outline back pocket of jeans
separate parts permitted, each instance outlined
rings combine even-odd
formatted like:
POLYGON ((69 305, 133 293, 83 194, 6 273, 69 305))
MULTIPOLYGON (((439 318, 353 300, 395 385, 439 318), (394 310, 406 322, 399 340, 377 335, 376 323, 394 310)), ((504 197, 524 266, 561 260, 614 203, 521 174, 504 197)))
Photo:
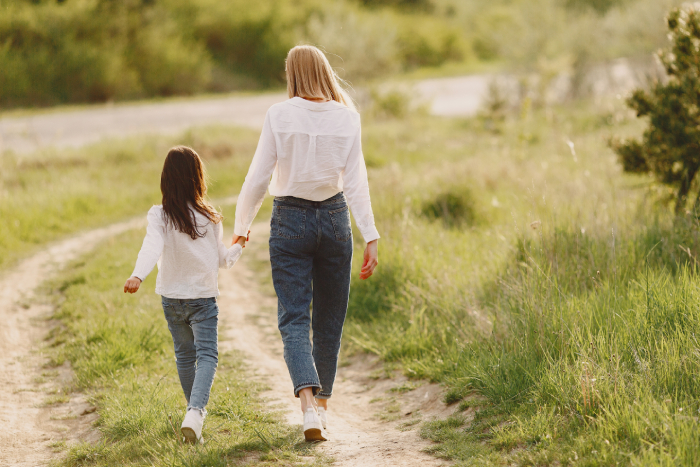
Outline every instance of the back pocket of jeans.
POLYGON ((352 233, 350 217, 348 206, 346 206, 340 209, 329 211, 329 212, 335 235, 337 241, 348 241, 351 237, 352 233))
POLYGON ((277 226, 273 231, 277 236, 292 239, 299 239, 304 238, 305 232, 306 209, 280 205, 274 207, 273 214, 273 225, 277 226))

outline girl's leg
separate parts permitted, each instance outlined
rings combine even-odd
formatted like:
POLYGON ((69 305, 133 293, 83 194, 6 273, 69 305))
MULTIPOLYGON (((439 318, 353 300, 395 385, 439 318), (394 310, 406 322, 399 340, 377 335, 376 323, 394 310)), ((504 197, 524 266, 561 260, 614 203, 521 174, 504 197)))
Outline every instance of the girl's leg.
POLYGON ((206 413, 205 408, 209 400, 211 389, 218 364, 218 308, 215 298, 194 301, 197 305, 193 306, 194 310, 190 317, 191 328, 194 336, 194 346, 196 350, 196 371, 188 407, 198 409, 203 415, 206 413))
POLYGON ((196 352, 193 333, 189 325, 186 321, 186 316, 183 307, 178 299, 169 299, 163 296, 162 300, 164 312, 173 341, 176 358, 176 363, 178 374, 182 389, 189 405, 193 383, 195 378, 196 352))

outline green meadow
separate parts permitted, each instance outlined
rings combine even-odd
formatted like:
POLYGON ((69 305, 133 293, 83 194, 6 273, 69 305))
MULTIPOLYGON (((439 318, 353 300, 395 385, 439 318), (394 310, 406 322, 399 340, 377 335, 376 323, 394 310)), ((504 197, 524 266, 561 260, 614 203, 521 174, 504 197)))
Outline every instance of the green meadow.
MULTIPOLYGON (((526 97, 513 106, 493 104, 473 118, 439 118, 410 107, 403 90, 382 95, 375 89, 363 107, 363 142, 380 242, 380 265, 370 281, 353 280, 343 352, 372 354, 412 379, 439 382, 455 415, 413 427, 432 443, 428 452, 460 466, 551 465, 693 466, 700 455, 700 347, 695 334, 700 324, 700 291, 697 284, 700 224, 694 215, 673 216, 671 190, 645 175, 626 175, 609 144, 610 137, 639 136, 645 127, 621 98, 590 98, 575 86, 568 101, 557 105, 526 97)), ((289 47, 300 41, 322 44, 347 60, 334 63, 345 77, 369 85, 388 77, 438 76, 479 69, 536 72, 545 84, 561 72, 581 80, 592 66, 617 57, 640 58, 666 43, 663 15, 678 2, 670 0, 462 0, 364 0, 341 2, 258 1, 256 8, 241 9, 242 2, 160 0, 146 1, 0 1, 0 105, 6 108, 270 88, 282 85, 281 64, 289 47), (69 65, 67 75, 48 67, 56 55, 69 65)), ((56 306, 54 326, 47 343, 53 364, 71 363, 76 375, 71 390, 84 392, 98 408, 101 442, 67 447, 56 466, 154 465, 158 466, 301 465, 328 463, 276 414, 265 412, 257 399, 259 385, 242 383, 250 373, 237 354, 225 354, 216 380, 202 449, 181 446, 174 435, 183 407, 170 342, 150 276, 136 297, 120 293, 141 244, 142 231, 133 231, 107 241, 45 286, 56 306)), ((160 201, 159 182, 163 158, 172 144, 189 144, 203 156, 210 175, 210 197, 217 201, 238 193, 258 141, 258 131, 211 126, 175 136, 149 136, 107 141, 84 148, 0 155, 0 268, 6 270, 47 244, 82 231, 142 215, 160 201)), ((359 269, 363 244, 356 230, 356 265, 359 269)), ((233 209, 226 208, 226 226, 230 230, 233 209)))
MULTIPOLYGON (((504 115, 457 119, 430 117, 416 110, 399 118, 373 108, 365 112, 363 136, 376 219, 381 235, 379 268, 370 281, 354 279, 345 338, 347 352, 372 352, 410 377, 444 383, 446 404, 456 404, 455 416, 419 426, 421 435, 435 442, 430 452, 463 465, 691 465, 697 448, 698 364, 695 331, 699 317, 697 281, 698 224, 691 216, 675 220, 667 201, 668 191, 645 176, 625 176, 607 142, 611 135, 638 135, 643 126, 619 99, 594 104, 583 102, 548 108, 524 107, 504 115)), ((309 455, 296 442, 299 437, 276 418, 244 418, 257 390, 234 384, 243 370, 235 356, 229 356, 217 380, 212 408, 211 449, 194 454, 177 446, 167 414, 177 418, 179 395, 169 344, 155 295, 140 294, 132 307, 119 291, 141 243, 138 230, 106 243, 95 253, 77 263, 49 287, 58 300, 57 327, 50 340, 56 364, 68 359, 76 371, 76 388, 87 392, 97 404, 104 441, 96 447, 83 445, 70 449, 64 465, 142 465, 207 465, 201 456, 232 461, 251 453, 270 463, 294 462, 309 455)), ((237 194, 258 136, 252 131, 211 127, 177 137, 142 138, 29 157, 4 174, 3 212, 19 220, 3 237, 6 266, 50 239, 142 213, 158 201, 158 176, 166 148, 177 141, 192 145, 204 156, 212 181, 213 198, 237 194), (99 176, 110 189, 92 181, 99 176)), ((356 232, 357 262, 363 245, 356 232)))

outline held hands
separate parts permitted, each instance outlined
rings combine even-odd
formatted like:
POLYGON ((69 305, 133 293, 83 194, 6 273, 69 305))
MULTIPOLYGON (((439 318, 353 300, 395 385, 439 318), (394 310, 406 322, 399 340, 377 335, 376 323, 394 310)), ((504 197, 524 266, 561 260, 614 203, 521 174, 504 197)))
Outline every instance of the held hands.
POLYGON ((250 229, 248 232, 248 236, 246 237, 242 236, 234 235, 232 239, 232 245, 238 243, 243 248, 245 248, 245 245, 248 240, 249 242, 250 233, 250 229))
POLYGON ((124 286, 124 293, 128 293, 127 292, 132 294, 138 291, 141 283, 142 281, 138 277, 132 276, 126 282, 124 286))
POLYGON ((367 245, 364 252, 364 260, 362 268, 360 274, 360 279, 365 280, 372 276, 375 269, 378 264, 378 240, 374 240, 366 244, 367 245))

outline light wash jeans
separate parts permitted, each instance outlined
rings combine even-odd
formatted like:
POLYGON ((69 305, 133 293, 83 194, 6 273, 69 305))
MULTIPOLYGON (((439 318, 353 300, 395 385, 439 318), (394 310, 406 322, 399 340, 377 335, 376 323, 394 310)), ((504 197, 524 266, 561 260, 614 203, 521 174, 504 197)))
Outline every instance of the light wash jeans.
POLYGON ((191 299, 173 299, 162 296, 162 303, 166 320, 173 339, 177 368, 181 385, 188 404, 188 410, 192 408, 200 410, 202 415, 206 415, 205 407, 208 402, 213 381, 218 363, 218 333, 217 329, 218 321, 218 306, 215 298, 191 299))
POLYGON ((316 397, 326 399, 331 397, 336 374, 341 337, 348 304, 353 246, 350 215, 344 195, 340 193, 327 201, 315 202, 292 197, 279 197, 275 199, 271 223, 271 234, 269 242, 273 284, 278 297, 278 325, 284 344, 284 355, 294 387, 294 394, 298 397, 299 390, 308 387, 312 388, 316 397), (313 329, 313 345, 308 337, 313 329), (313 302, 313 314, 309 309, 313 302))

